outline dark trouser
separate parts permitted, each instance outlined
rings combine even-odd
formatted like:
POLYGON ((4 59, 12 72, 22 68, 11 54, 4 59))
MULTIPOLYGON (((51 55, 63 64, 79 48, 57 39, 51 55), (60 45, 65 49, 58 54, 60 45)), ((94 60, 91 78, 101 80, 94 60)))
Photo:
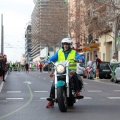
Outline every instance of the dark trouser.
POLYGON ((40 68, 40 72, 42 72, 42 68, 40 68))
POLYGON ((3 70, 3 80, 4 82, 5 74, 5 70, 3 70))
POLYGON ((10 67, 10 72, 12 72, 12 67, 10 67))
MULTIPOLYGON (((77 73, 73 73, 75 74, 72 76, 74 87, 75 92, 76 91, 80 91, 81 90, 83 86, 82 79, 78 79, 77 73)), ((54 81, 53 81, 50 92, 50 98, 55 98, 55 86, 54 81)))
POLYGON ((4 82, 5 73, 5 70, 1 69, 0 70, 0 74, 2 75, 3 79, 4 82))

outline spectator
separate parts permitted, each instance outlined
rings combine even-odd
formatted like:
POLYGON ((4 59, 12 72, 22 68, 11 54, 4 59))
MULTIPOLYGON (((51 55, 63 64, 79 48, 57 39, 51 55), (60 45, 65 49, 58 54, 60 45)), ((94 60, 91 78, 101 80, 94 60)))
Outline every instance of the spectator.
POLYGON ((2 72, 2 68, 3 58, 2 54, 0 54, 0 76, 3 76, 2 72))
POLYGON ((6 55, 3 55, 3 57, 1 53, 0 56, 0 72, 3 78, 3 81, 6 82, 4 78, 5 78, 6 69, 5 71, 6 68, 6 65, 7 59, 6 55))
POLYGON ((39 66, 40 71, 42 74, 42 63, 40 63, 39 66))
POLYGON ((17 65, 17 69, 19 73, 20 72, 20 68, 21 66, 19 62, 17 65))
POLYGON ((118 62, 115 56, 113 56, 110 62, 110 63, 114 63, 118 62))
POLYGON ((12 68, 13 66, 11 62, 10 63, 10 72, 12 72, 12 68))
POLYGON ((26 72, 29 72, 29 64, 27 63, 26 62, 25 67, 26 72))
POLYGON ((98 55, 95 55, 96 68, 96 78, 93 79, 99 79, 99 73, 100 61, 99 63, 100 59, 99 60, 98 55))

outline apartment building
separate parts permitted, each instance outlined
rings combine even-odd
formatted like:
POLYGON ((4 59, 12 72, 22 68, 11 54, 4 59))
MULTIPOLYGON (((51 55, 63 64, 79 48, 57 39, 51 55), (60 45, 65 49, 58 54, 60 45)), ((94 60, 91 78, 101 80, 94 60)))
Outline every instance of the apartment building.
POLYGON ((32 47, 31 38, 31 24, 28 24, 26 28, 25 35, 25 61, 28 63, 32 61, 31 51, 32 47))
MULTIPOLYGON (((61 45, 60 43, 63 38, 68 36, 68 32, 67 15, 67 8, 65 3, 64 0, 36 0, 34 1, 35 5, 32 15, 32 19, 31 23, 32 27, 32 53, 33 61, 40 61, 41 58, 43 58, 43 55, 40 59, 41 52, 48 49, 53 50, 53 52, 55 52, 57 47, 60 47, 61 45)), ((48 55, 44 57, 46 58, 48 55)))

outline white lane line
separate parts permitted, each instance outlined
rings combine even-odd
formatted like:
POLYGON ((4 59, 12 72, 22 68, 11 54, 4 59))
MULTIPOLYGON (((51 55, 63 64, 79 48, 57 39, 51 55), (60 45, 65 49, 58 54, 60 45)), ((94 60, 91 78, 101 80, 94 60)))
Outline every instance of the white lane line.
POLYGON ((95 80, 91 82, 97 82, 107 84, 109 85, 120 86, 119 84, 109 83, 104 82, 99 80, 95 80))
POLYGON ((88 90, 88 92, 103 92, 100 90, 88 90))
POLYGON ((1 82, 0 88, 0 92, 1 92, 4 84, 4 82, 1 82))
POLYGON ((82 83, 85 84, 89 84, 87 83, 82 83))
POLYGON ((119 92, 120 92, 120 90, 114 90, 112 91, 119 92))
POLYGON ((106 97, 109 99, 114 100, 118 100, 119 99, 120 101, 120 97, 106 97))
POLYGON ((41 72, 44 73, 50 73, 48 72, 41 72))
POLYGON ((85 97, 82 99, 93 99, 90 97, 85 97))
POLYGON ((46 80, 46 78, 44 78, 42 79, 46 80))
POLYGON ((21 93, 21 91, 7 91, 7 93, 21 93))
POLYGON ((6 98, 6 100, 23 100, 23 98, 6 98))
POLYGON ((40 92, 49 92, 47 91, 33 91, 37 93, 40 92))
POLYGON ((49 81, 52 82, 54 81, 49 81))
MULTIPOLYGON (((90 97, 85 97, 82 99, 87 99, 85 100, 89 99, 88 100, 93 99, 90 97)), ((46 100, 46 98, 44 96, 43 98, 39 98, 42 100, 46 100)), ((77 101, 77 100, 76 99, 76 101, 77 101)))
POLYGON ((42 100, 46 100, 46 98, 39 98, 42 100))

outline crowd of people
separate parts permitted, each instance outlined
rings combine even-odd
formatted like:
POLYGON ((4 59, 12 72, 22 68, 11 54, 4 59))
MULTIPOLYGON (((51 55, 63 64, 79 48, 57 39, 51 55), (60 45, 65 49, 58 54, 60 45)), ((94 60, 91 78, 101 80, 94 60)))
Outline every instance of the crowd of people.
POLYGON ((4 83, 5 81, 5 75, 8 68, 7 63, 6 65, 7 61, 7 56, 5 55, 0 54, 0 75, 3 79, 4 83))

